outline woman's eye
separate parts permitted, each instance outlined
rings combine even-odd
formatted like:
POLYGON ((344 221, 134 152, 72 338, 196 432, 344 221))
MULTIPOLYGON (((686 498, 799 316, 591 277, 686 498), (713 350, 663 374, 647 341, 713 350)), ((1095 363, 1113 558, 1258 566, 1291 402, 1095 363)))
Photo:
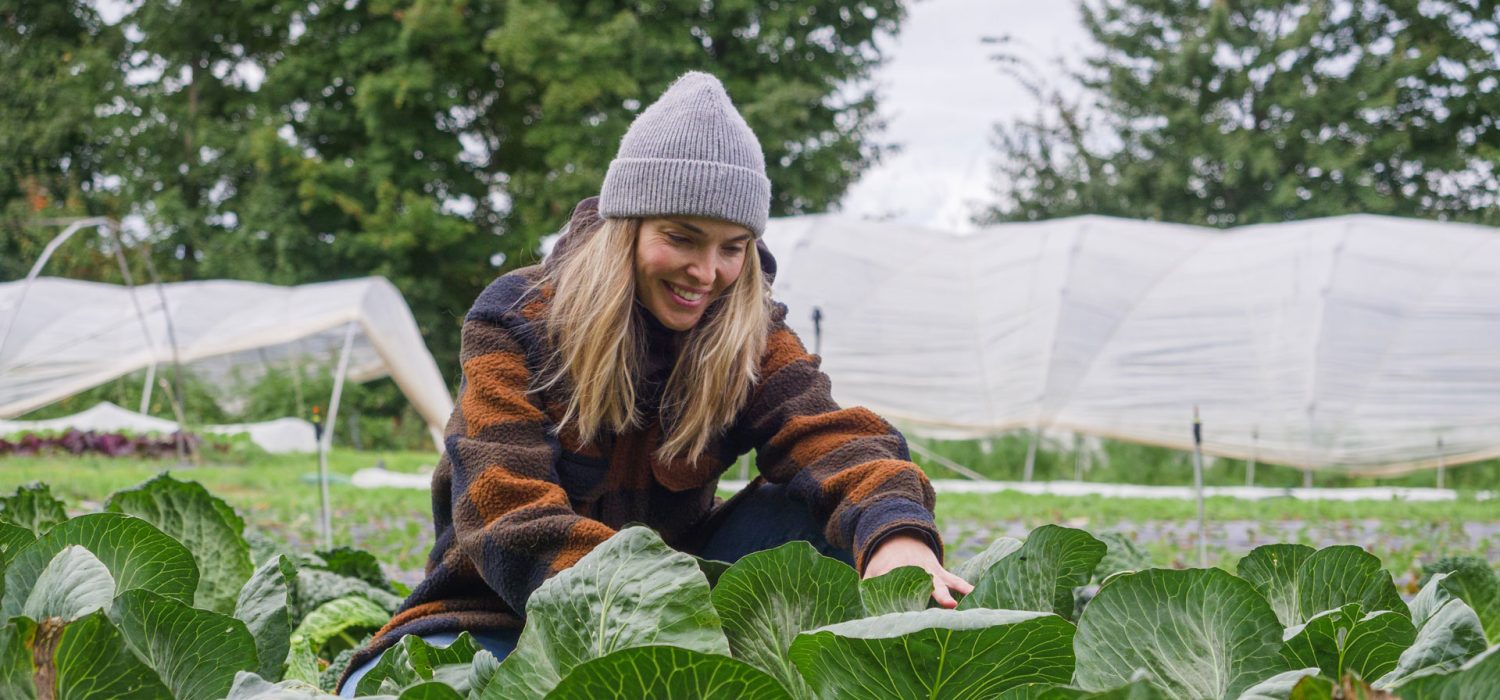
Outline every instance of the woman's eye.
POLYGON ((674 234, 667 234, 668 239, 675 244, 686 244, 690 241, 685 237, 680 235, 674 234))
POLYGON ((727 253, 733 255, 737 255, 742 254, 745 250, 743 246, 730 246, 725 249, 727 253))

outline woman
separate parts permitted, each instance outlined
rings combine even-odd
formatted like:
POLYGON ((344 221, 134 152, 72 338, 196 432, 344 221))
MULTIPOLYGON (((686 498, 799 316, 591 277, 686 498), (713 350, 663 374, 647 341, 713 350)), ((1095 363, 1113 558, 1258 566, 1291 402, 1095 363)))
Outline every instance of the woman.
POLYGON ((840 409, 829 396, 829 381, 784 322, 785 307, 770 300, 775 261, 759 239, 769 215, 770 188, 759 143, 713 76, 688 72, 635 120, 610 166, 599 196, 578 204, 565 233, 543 265, 510 272, 486 288, 466 317, 461 345, 462 381, 459 401, 447 427, 446 453, 432 479, 436 540, 422 581, 388 625, 351 662, 343 684, 346 696, 379 654, 407 633, 445 644, 466 630, 499 657, 514 649, 528 597, 546 578, 570 566, 626 523, 642 522, 656 529, 670 546, 725 562, 799 538, 873 576, 911 564, 933 574, 933 598, 950 609, 971 585, 943 569, 930 484, 908 456, 904 438, 881 418, 862 408, 840 409), (761 476, 727 503, 714 503, 718 475, 753 448, 761 476))

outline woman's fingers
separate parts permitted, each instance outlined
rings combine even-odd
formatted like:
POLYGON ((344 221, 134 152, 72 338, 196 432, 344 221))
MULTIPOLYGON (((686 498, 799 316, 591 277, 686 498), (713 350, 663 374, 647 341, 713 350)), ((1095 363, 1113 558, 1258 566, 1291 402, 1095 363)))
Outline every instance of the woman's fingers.
POLYGON ((941 607, 949 609, 956 608, 958 604, 950 592, 945 582, 937 576, 933 576, 933 586, 932 597, 941 607))
POLYGON ((940 567, 937 572, 932 573, 933 585, 932 598, 941 606, 948 609, 953 609, 957 607, 958 603, 953 594, 955 592, 966 595, 972 592, 973 586, 963 579, 940 567))
POLYGON ((972 593, 974 586, 962 578, 950 572, 944 571, 943 573, 946 579, 946 582, 949 588, 965 595, 972 593))

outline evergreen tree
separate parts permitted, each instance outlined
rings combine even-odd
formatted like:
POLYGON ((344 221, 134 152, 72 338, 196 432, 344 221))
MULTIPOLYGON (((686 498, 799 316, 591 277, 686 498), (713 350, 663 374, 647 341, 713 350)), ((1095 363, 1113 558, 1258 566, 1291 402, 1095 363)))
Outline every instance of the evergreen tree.
POLYGON ((1099 49, 1073 77, 1082 88, 1082 99, 1071 100, 1054 91, 1037 120, 999 126, 998 202, 978 217, 980 221, 1027 220, 1094 214, 1226 226, 1363 212, 1500 224, 1494 168, 1500 136, 1494 116, 1500 113, 1499 9, 1493 0, 1211 0, 1092 0, 1082 6, 1084 23, 1099 49))
MULTIPOLYGON (((100 175, 107 172, 109 143, 116 137, 103 126, 95 111, 108 105, 121 86, 124 40, 118 28, 105 25, 87 1, 37 2, 29 0, 0 0, 0 75, 4 76, 4 89, 0 91, 0 279, 22 278, 60 227, 37 223, 52 218, 116 214, 119 206, 100 175)), ((95 278, 116 264, 93 232, 82 232, 54 257, 48 273, 95 278)))
MULTIPOLYGON (((116 26, 103 26, 89 3, 0 0, 0 69, 27 77, 0 108, 0 143, 27 156, 0 164, 0 203, 6 207, 0 278, 17 278, 39 250, 35 202, 76 201, 75 212, 143 217, 156 268, 167 281, 224 277, 288 284, 378 274, 400 287, 447 379, 455 381, 460 318, 479 291, 498 273, 536 261, 541 238, 562 228, 575 202, 594 193, 631 118, 685 70, 709 70, 721 78, 763 144, 773 185, 773 216, 826 210, 881 153, 870 72, 882 60, 875 38, 896 32, 905 12, 901 0, 766 2, 746 0, 245 0, 140 0, 116 26), (32 107, 46 97, 66 99, 69 109, 48 115, 32 107), (86 72, 59 63, 67 53, 90 58, 86 72), (48 44, 31 25, 52 27, 48 44)), ((53 263, 47 273, 116 281, 112 260, 95 249, 86 270, 53 263)))

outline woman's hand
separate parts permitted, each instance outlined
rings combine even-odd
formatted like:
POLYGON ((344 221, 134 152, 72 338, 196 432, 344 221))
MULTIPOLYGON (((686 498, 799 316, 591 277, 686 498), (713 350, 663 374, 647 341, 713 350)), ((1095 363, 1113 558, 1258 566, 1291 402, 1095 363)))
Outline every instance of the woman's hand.
POLYGON ((928 572, 932 577, 933 583, 932 598, 945 608, 951 609, 957 606, 953 591, 963 594, 972 593, 973 585, 944 569, 929 545, 923 539, 910 535, 896 534, 885 539, 871 556, 866 565, 864 579, 872 578, 903 566, 917 566, 928 572))

